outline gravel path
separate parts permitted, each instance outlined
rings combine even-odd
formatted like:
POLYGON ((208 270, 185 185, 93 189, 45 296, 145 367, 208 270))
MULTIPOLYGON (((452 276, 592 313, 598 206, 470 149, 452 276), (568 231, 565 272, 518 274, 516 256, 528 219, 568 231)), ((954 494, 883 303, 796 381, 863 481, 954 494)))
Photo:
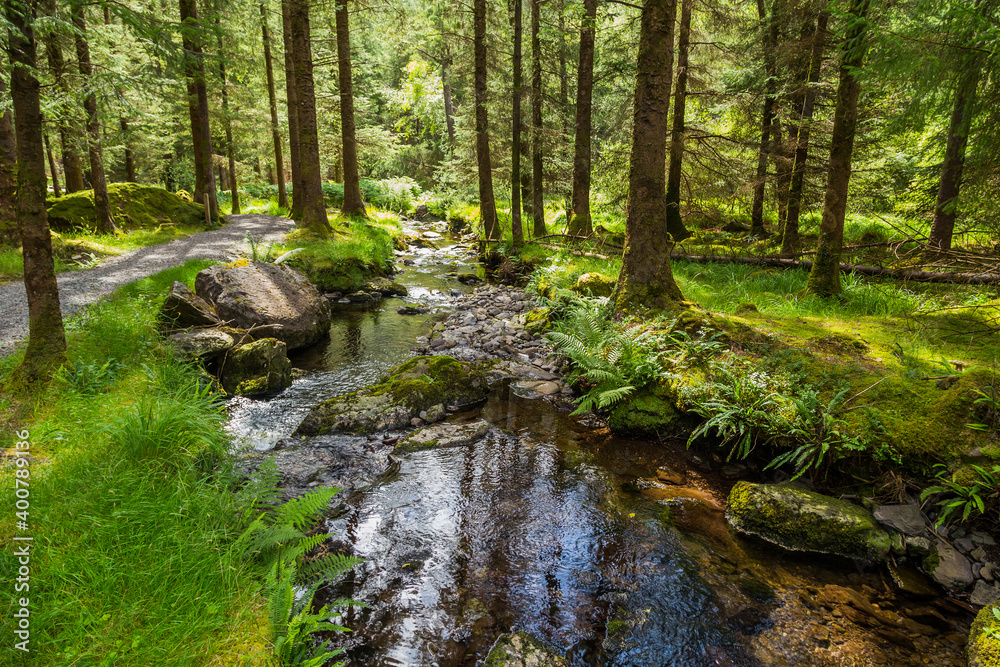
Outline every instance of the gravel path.
MULTIPOLYGON (((108 259, 95 268, 58 274, 59 295, 64 317, 106 296, 121 286, 194 259, 234 259, 239 256, 241 249, 247 249, 245 238, 247 232, 267 242, 277 241, 295 226, 291 220, 275 216, 250 214, 227 216, 228 223, 220 229, 198 233, 169 243, 141 248, 123 255, 108 259)), ((28 335, 28 312, 25 288, 22 280, 0 285, 0 356, 8 354, 28 335)))

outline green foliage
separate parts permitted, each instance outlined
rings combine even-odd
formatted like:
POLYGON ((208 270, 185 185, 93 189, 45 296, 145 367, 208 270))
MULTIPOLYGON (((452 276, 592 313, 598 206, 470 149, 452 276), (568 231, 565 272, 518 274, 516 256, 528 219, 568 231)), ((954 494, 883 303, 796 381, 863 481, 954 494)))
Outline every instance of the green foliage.
POLYGON ((938 464, 936 475, 938 483, 923 490, 921 494, 921 501, 938 493, 945 496, 935 502, 939 506, 938 525, 959 521, 964 522, 975 516, 986 515, 988 511, 994 514, 1000 498, 1000 466, 994 466, 990 469, 974 464, 964 470, 964 475, 952 475, 944 464, 938 464))
MULTIPOLYGON (((113 217, 117 226, 123 229, 153 228, 163 223, 174 223, 180 225, 196 226, 204 224, 204 207, 199 203, 192 203, 162 188, 129 183, 114 183, 108 185, 108 195, 113 217)), ((96 212, 92 190, 84 190, 47 200, 50 228, 59 231, 67 231, 79 228, 93 230, 96 226, 96 212)))
POLYGON ((124 369, 124 365, 115 359, 109 359, 102 364, 77 359, 59 370, 56 375, 56 380, 65 385, 68 391, 84 394, 96 394, 109 385, 113 384, 124 369))
POLYGON ((270 262, 274 260, 275 256, 275 244, 271 242, 264 244, 263 239, 259 237, 255 237, 251 232, 247 231, 245 235, 245 240, 251 253, 246 257, 253 262, 270 262))
POLYGON ((983 418, 982 422, 971 423, 967 426, 974 430, 985 432, 995 436, 1000 428, 1000 391, 997 390, 996 382, 988 386, 988 392, 978 389, 974 389, 974 393, 978 396, 973 403, 977 406, 982 406, 983 418))
POLYGON ((346 605, 350 601, 338 601, 333 611, 326 605, 312 613, 313 599, 322 581, 317 581, 303 589, 295 585, 296 569, 294 565, 276 560, 268 572, 265 583, 265 590, 268 600, 268 618, 270 623, 273 654, 279 667, 322 667, 342 652, 342 649, 328 650, 323 642, 317 642, 313 635, 322 632, 349 632, 348 628, 327 621, 339 616, 335 609, 346 605))

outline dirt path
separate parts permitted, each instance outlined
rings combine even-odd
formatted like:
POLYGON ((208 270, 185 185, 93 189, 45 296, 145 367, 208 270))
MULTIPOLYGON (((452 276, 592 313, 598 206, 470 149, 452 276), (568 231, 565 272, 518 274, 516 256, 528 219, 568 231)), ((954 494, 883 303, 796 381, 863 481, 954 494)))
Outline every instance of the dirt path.
MULTIPOLYGON (((60 300, 64 317, 106 296, 119 287, 144 277, 181 264, 193 259, 228 259, 238 257, 240 249, 246 249, 245 237, 247 232, 266 241, 277 241, 295 226, 290 219, 273 216, 250 214, 228 216, 228 223, 220 229, 198 233, 169 243, 141 248, 123 255, 108 259, 92 269, 60 273, 58 277, 60 300)), ((27 300, 23 281, 0 285, 0 356, 8 354, 28 335, 28 321, 27 300)))

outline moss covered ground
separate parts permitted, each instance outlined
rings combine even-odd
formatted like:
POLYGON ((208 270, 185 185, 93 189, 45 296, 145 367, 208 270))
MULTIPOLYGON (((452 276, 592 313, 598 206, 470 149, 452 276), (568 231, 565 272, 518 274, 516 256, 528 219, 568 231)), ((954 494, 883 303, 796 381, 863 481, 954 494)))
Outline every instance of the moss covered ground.
MULTIPOLYGON (((117 227, 123 230, 152 229, 166 223, 184 226, 204 224, 204 207, 162 188, 131 183, 114 183, 108 185, 108 196, 113 218, 117 227)), ((52 197, 47 202, 50 228, 56 231, 96 230, 96 217, 93 190, 82 190, 58 198, 52 197)))

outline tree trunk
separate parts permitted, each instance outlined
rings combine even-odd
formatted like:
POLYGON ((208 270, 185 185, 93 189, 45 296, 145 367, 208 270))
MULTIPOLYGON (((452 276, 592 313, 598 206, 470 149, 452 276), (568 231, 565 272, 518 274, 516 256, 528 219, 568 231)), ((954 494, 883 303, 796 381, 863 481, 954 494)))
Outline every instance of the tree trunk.
POLYGON ((540 9, 542 0, 529 0, 532 4, 531 28, 532 72, 531 94, 532 102, 532 205, 533 231, 535 239, 547 233, 544 216, 543 149, 542 143, 543 127, 542 102, 542 77, 540 31, 540 9))
MULTIPOLYGON (((48 135, 44 135, 44 141, 50 172, 52 177, 53 193, 54 197, 62 197, 61 191, 56 163, 48 135)), ((13 132, 13 126, 11 122, 9 125, 10 137, 10 154, 16 158, 15 147, 15 142, 13 132)), ((15 170, 11 168, 11 180, 10 182, 11 192, 16 192, 15 170)), ((11 201, 11 211, 13 211, 14 205, 13 195, 11 201)), ((3 136, 7 129, 0 130, 0 136, 3 136)), ((6 138, 2 138, 0 143, 6 143, 6 138)), ((0 151, 6 151, 6 148, 0 148, 0 151)))
POLYGON ((863 63, 867 48, 867 14, 871 0, 851 0, 846 38, 844 43, 831 143, 830 163, 816 258, 807 283, 807 292, 821 296, 832 296, 842 291, 839 273, 852 156, 857 117, 857 102, 861 88, 855 76, 863 63))
POLYGON ((684 225, 680 212, 680 196, 685 130, 686 90, 687 83, 691 17, 693 0, 682 0, 681 17, 679 26, 677 76, 674 104, 673 125, 670 144, 668 178, 666 187, 667 231, 675 242, 685 239, 691 235, 684 225))
MULTIPOLYGON (((60 110, 59 129, 67 194, 84 189, 82 164, 78 153, 80 130, 69 109, 64 108, 60 110)), ((44 40, 49 67, 65 101, 64 106, 74 98, 69 79, 66 75, 66 65, 57 34, 53 31, 47 31, 44 36, 44 40)), ((53 3, 47 11, 54 14, 55 8, 53 3)))
MULTIPOLYGON (((227 151, 228 173, 228 188, 231 194, 231 214, 240 214, 241 210, 239 196, 235 157, 235 148, 232 129, 232 121, 229 108, 228 83, 225 66, 225 55, 221 29, 218 35, 219 72, 222 85, 222 101, 227 151)), ((215 25, 219 26, 219 21, 217 17, 215 25)))
POLYGON ((186 53, 185 64, 185 73, 189 80, 188 94, 194 93, 195 105, 189 107, 192 119, 192 132, 196 157, 200 152, 203 191, 201 197, 208 195, 210 219, 214 221, 219 219, 216 183, 213 166, 213 157, 207 93, 207 85, 201 41, 202 29, 198 19, 197 0, 180 0, 182 22, 184 26, 182 37, 186 53), (197 125, 198 131, 194 132, 197 125))
POLYGON ((796 136, 795 152, 790 184, 785 225, 783 230, 781 254, 785 256, 795 256, 799 251, 799 222, 810 136, 810 128, 816 96, 816 85, 819 79, 829 13, 824 11, 818 15, 813 37, 808 76, 808 83, 803 97, 796 136))
MULTIPOLYGON (((764 43, 765 91, 761 121, 761 136, 751 209, 751 235, 759 238, 766 237, 768 233, 764 224, 763 212, 767 178, 767 165, 775 123, 775 111, 777 86, 776 69, 776 52, 778 37, 780 30, 780 17, 783 10, 782 0, 773 0, 768 30, 764 43)), ((763 0, 758 0, 757 6, 759 18, 763 22, 767 16, 763 0)))
POLYGON ((620 313, 637 308, 663 309, 676 307, 683 297, 672 275, 670 264, 670 252, 673 246, 666 225, 665 173, 666 147, 673 62, 673 29, 676 11, 675 0, 645 0, 642 9, 635 95, 633 137, 629 174, 629 192, 626 216, 626 234, 622 268, 614 297, 616 311, 620 313))
MULTIPOLYGON (((490 240, 501 240, 502 234, 497 218, 492 178, 492 170, 489 141, 489 131, 487 101, 488 94, 486 32, 486 0, 474 0, 474 72, 476 112, 476 143, 480 205, 480 216, 483 224, 485 239, 490 240)), ((482 254, 491 254, 491 250, 482 254)))
POLYGON ((268 23, 266 3, 261 1, 260 7, 262 28, 262 34, 264 53, 272 136, 276 168, 274 172, 277 176, 278 196, 278 205, 282 208, 288 208, 288 200, 284 175, 284 163, 282 149, 282 143, 277 112, 277 107, 272 58, 270 33, 268 23))
POLYGON ((933 251, 951 249, 954 226, 958 210, 958 202, 963 174, 968 137, 975 112, 978 85, 981 74, 982 58, 978 53, 972 53, 964 59, 962 70, 958 74, 958 79, 953 110, 950 121, 944 161, 942 167, 936 206, 928 244, 933 251))
MULTIPOLYGON (((558 48, 559 70, 559 103, 561 118, 561 127, 562 133, 559 145, 559 157, 566 157, 569 153, 570 119, 573 114, 570 106, 568 60, 566 50, 566 17, 566 0, 559 0, 558 14, 559 22, 558 27, 559 43, 558 48)), ((557 186, 560 193, 565 199, 565 210, 567 222, 572 219, 572 184, 561 180, 557 186)))
POLYGON ((450 154, 454 157, 454 152, 456 141, 455 134, 454 106, 448 68, 450 61, 450 52, 446 49, 441 59, 441 75, 443 87, 443 96, 444 100, 446 125, 449 141, 450 154))
POLYGON ((511 218, 512 242, 515 249, 522 248, 524 240, 521 213, 521 143, 522 121, 521 117, 522 77, 522 0, 513 0, 513 12, 512 21, 513 25, 514 47, 512 63, 513 69, 512 126, 511 203, 511 218))
POLYGON ((84 98, 83 104, 87 117, 86 124, 91 180, 93 186, 96 218, 96 227, 99 232, 110 233, 116 230, 110 208, 105 170, 103 164, 103 155, 100 124, 95 93, 90 88, 93 84, 93 71, 86 31, 86 24, 83 4, 74 4, 72 12, 73 24, 76 30, 75 41, 79 71, 84 81, 84 86, 89 89, 84 98))
POLYGON ((290 26, 292 35, 299 133, 300 178, 302 182, 302 214, 301 225, 314 233, 324 236, 331 231, 326 212, 322 189, 322 176, 319 150, 309 15, 309 0, 288 0, 290 26))
POLYGON ((295 220, 302 220, 305 197, 305 187, 301 179, 301 163, 299 151, 299 137, 300 133, 298 115, 299 105, 295 69, 295 59, 293 55, 293 42, 290 18, 290 0, 281 0, 283 28, 283 41, 286 81, 286 95, 289 132, 289 150, 292 190, 291 205, 289 216, 295 220))
POLYGON ((131 148, 130 131, 128 123, 124 117, 119 117, 119 125, 123 136, 126 179, 129 182, 136 182, 136 177, 134 155, 131 148))
POLYGON ((336 23, 342 142, 342 148, 344 183, 344 196, 341 212, 343 216, 361 215, 365 217, 366 212, 360 189, 357 146, 355 127, 349 17, 346 0, 337 0, 338 4, 336 11, 336 23))
MULTIPOLYGON (((11 109, 5 109, 0 118, 0 243, 16 245, 18 235, 16 209, 17 171, 16 139, 11 109)), ((59 197, 59 188, 54 161, 49 150, 49 162, 53 177, 54 194, 59 197)), ((4 76, 0 74, 0 97, 7 99, 9 94, 4 76)))
POLYGON ((36 77, 37 50, 33 27, 37 5, 36 0, 28 0, 18 3, 5 3, 5 14, 11 28, 8 34, 8 47, 12 71, 11 94, 16 122, 17 179, 17 217, 20 230, 24 263, 24 276, 29 312, 29 338, 22 362, 12 377, 11 384, 25 384, 46 379, 66 360, 66 345, 45 203, 47 186, 45 171, 39 82, 36 77))
POLYGON ((568 229, 570 235, 588 236, 593 232, 590 207, 592 102, 597 0, 583 0, 585 13, 581 27, 576 112, 576 136, 574 150, 573 173, 572 212, 568 229))

